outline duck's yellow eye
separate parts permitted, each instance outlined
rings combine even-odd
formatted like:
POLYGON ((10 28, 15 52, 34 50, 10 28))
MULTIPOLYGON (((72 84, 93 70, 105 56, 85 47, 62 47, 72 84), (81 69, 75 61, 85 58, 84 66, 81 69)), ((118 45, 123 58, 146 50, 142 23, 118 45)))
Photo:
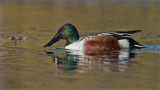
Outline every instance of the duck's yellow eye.
POLYGON ((66 29, 62 29, 63 33, 65 30, 66 29))

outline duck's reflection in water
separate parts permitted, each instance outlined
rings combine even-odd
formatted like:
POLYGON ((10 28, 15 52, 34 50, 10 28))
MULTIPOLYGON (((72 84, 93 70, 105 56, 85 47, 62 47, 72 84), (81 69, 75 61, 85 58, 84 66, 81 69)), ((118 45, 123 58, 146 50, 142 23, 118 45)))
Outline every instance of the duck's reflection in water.
POLYGON ((81 73, 84 73, 90 71, 92 69, 100 69, 104 71, 118 71, 123 72, 121 71, 126 71, 129 65, 128 65, 132 60, 132 58, 136 55, 128 50, 112 51, 95 51, 83 53, 82 51, 71 50, 67 50, 56 48, 55 48, 51 51, 45 51, 45 53, 49 56, 53 58, 53 62, 57 64, 57 68, 62 70, 65 71, 73 71, 73 70, 77 71, 81 73))

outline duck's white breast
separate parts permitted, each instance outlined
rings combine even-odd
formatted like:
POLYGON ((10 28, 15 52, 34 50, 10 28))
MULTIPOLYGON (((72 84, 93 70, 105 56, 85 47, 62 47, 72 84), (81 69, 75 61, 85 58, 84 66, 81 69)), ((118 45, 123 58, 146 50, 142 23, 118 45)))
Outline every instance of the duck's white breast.
POLYGON ((79 40, 70 44, 65 47, 65 49, 69 49, 78 50, 83 50, 84 44, 84 38, 83 40, 79 40))

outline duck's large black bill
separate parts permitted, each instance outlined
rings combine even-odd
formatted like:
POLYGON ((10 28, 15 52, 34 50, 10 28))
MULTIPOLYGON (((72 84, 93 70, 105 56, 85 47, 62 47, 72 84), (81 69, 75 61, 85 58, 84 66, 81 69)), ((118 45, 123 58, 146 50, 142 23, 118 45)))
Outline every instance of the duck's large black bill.
POLYGON ((50 46, 55 43, 61 39, 62 38, 58 37, 58 33, 52 38, 54 39, 52 39, 45 45, 43 46, 45 47, 50 46))

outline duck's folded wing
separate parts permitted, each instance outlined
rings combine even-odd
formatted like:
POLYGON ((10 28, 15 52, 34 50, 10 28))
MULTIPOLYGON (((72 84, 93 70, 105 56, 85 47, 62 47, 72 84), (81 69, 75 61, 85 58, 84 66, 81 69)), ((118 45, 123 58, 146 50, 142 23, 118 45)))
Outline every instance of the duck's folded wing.
POLYGON ((93 33, 83 37, 81 40, 85 39, 89 39, 99 36, 107 36, 120 37, 130 37, 134 36, 135 33, 143 31, 141 30, 133 30, 131 31, 115 31, 109 32, 97 33, 93 33))

